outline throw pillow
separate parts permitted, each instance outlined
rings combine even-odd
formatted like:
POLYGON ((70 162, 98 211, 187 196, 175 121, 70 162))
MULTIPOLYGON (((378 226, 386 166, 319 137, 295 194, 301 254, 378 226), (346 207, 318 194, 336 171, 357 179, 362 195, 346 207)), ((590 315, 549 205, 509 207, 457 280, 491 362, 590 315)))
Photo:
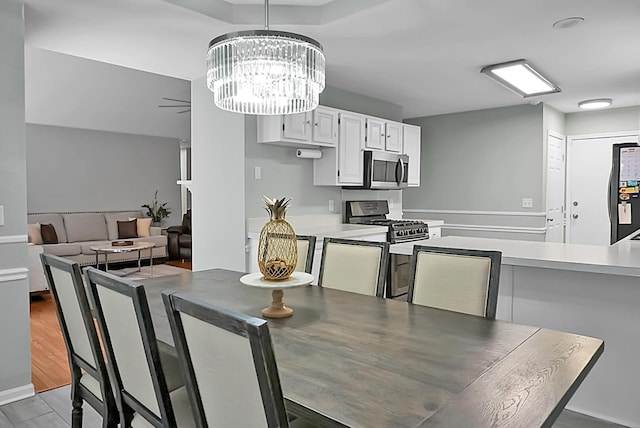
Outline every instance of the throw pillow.
POLYGON ((42 240, 44 244, 58 244, 58 239, 56 231, 52 224, 41 224, 40 227, 41 232, 42 240))
POLYGON ((138 238, 137 231, 137 223, 136 219, 129 221, 117 221, 118 233, 118 239, 134 238, 138 238))
POLYGON ((131 218, 130 216, 129 220, 136 220, 137 222, 137 236, 140 237, 149 237, 150 235, 150 228, 152 220, 153 219, 149 217, 147 218, 131 218))
POLYGON ((41 245, 43 244, 43 240, 39 223, 34 223, 36 224, 28 224, 28 242, 37 245, 41 245))

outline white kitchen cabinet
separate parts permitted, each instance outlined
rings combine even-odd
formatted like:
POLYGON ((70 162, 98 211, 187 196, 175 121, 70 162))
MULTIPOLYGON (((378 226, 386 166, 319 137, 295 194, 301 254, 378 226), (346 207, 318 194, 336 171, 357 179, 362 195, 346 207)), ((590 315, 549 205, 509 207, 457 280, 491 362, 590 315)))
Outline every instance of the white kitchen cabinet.
POLYGON ((409 156, 408 185, 410 187, 420 187, 420 173, 421 151, 421 128, 418 126, 404 124, 402 127, 403 143, 403 153, 409 156))
POLYGON ((385 146, 386 133, 385 128, 385 121, 375 118, 366 118, 366 133, 365 146, 367 149, 380 150, 384 150, 385 146))
POLYGON ((363 159, 362 152, 365 140, 365 116, 359 114, 344 112, 339 112, 338 147, 334 149, 323 149, 322 159, 314 159, 314 185, 345 186, 361 186, 363 182, 363 159))
POLYGON ((298 147, 311 146, 336 147, 338 140, 338 110, 323 106, 319 106, 315 111, 288 115, 268 116, 258 116, 257 142, 298 147))
POLYGON ((385 127, 385 150, 389 152, 403 153, 403 124, 396 122, 386 122, 385 127))

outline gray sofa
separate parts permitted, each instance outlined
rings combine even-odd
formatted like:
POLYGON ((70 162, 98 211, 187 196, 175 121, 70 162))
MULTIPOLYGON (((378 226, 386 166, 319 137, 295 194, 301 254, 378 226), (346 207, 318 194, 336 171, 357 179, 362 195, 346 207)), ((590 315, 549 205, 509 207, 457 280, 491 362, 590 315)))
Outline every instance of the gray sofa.
MULTIPOLYGON (((116 211, 110 212, 47 213, 38 213, 28 214, 28 223, 52 224, 58 237, 58 244, 49 244, 35 245, 31 252, 35 254, 42 252, 57 255, 77 262, 82 266, 95 264, 96 254, 90 247, 102 244, 109 244, 113 241, 118 240, 118 230, 117 221, 126 221, 130 218, 143 218, 141 211, 116 211)), ((150 227, 150 237, 127 238, 127 240, 150 242, 156 244, 152 251, 153 258, 167 258, 167 237, 161 234, 161 227, 150 227)), ((139 254, 135 251, 113 254, 109 254, 109 264, 119 262, 136 260, 139 254)), ((150 255, 148 250, 142 250, 141 259, 149 259, 150 255)), ((100 255, 100 263, 104 261, 104 256, 100 255)))

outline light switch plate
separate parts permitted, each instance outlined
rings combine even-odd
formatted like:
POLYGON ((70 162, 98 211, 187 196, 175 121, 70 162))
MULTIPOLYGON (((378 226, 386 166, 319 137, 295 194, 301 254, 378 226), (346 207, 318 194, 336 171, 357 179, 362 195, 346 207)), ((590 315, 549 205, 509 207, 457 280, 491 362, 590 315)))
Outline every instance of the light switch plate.
POLYGON ((2 206, 0 206, 0 226, 4 226, 4 207, 2 206))
POLYGON ((261 167, 257 166, 254 169, 254 179, 256 180, 260 180, 261 178, 261 167))
POLYGON ((329 200, 328 205, 329 211, 332 212, 333 212, 335 207, 334 206, 334 200, 329 200))
POLYGON ((522 198, 522 207, 525 208, 532 208, 533 206, 533 199, 531 198, 522 198))

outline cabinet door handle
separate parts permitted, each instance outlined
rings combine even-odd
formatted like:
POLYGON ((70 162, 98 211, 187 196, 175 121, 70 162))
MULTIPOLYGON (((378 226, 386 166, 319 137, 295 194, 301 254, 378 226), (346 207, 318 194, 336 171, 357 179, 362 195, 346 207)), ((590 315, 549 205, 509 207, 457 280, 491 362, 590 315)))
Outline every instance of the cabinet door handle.
POLYGON ((314 123, 314 126, 319 126, 319 123, 314 123))
POLYGON ((311 120, 310 122, 309 120, 305 122, 305 124, 310 125, 311 124, 311 120))

